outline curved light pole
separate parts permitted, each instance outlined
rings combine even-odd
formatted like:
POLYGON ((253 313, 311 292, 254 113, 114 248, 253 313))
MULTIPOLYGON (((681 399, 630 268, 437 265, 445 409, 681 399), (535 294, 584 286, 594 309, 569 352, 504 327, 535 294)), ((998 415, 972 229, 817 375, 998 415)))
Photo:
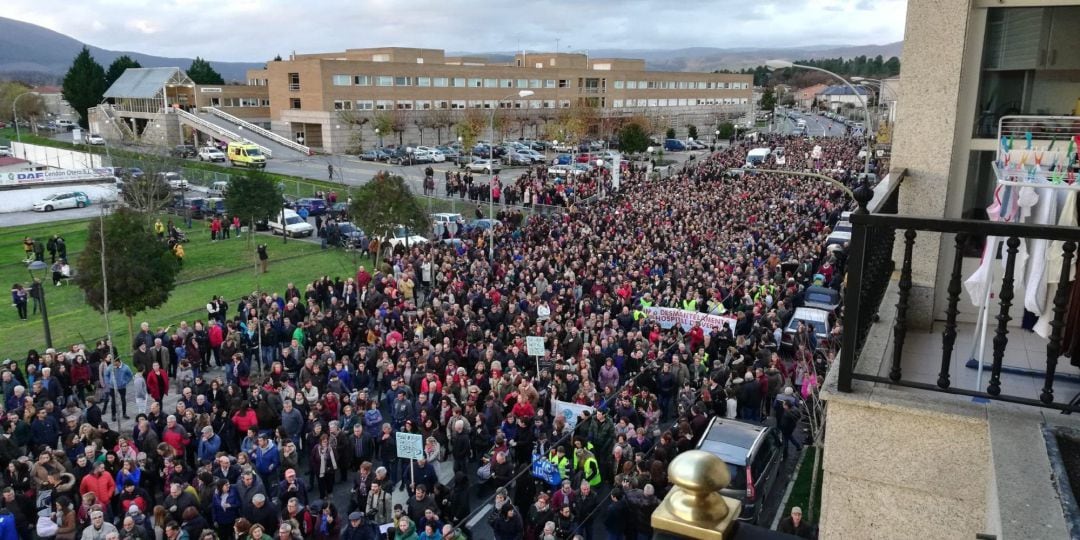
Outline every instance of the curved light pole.
POLYGON ((30 94, 39 95, 35 92, 27 91, 15 97, 12 104, 12 109, 13 121, 15 125, 17 140, 17 142, 21 143, 21 134, 19 128, 19 121, 17 117, 16 108, 18 101, 23 97, 30 94))
MULTIPOLYGON (((772 70, 791 68, 797 68, 811 70, 821 72, 827 74, 843 83, 846 86, 860 99, 864 114, 868 123, 870 117, 868 103, 868 99, 865 93, 860 94, 858 90, 846 79, 835 73, 818 67, 798 64, 783 60, 770 60, 765 63, 766 67, 772 70)), ((867 150, 864 162, 864 179, 868 178, 869 172, 870 158, 871 150, 867 141, 867 150)), ((864 138, 868 130, 864 129, 864 138)))
MULTIPOLYGON (((489 213, 488 218, 494 220, 493 192, 495 175, 494 170, 494 149, 495 141, 494 124, 495 112, 498 110, 500 103, 516 96, 520 98, 530 97, 535 93, 531 90, 522 90, 497 100, 495 106, 492 110, 489 119, 489 123, 491 138, 489 145, 489 170, 491 174, 489 181, 489 213)), ((492 221, 489 230, 489 262, 493 262, 494 226, 492 221)))

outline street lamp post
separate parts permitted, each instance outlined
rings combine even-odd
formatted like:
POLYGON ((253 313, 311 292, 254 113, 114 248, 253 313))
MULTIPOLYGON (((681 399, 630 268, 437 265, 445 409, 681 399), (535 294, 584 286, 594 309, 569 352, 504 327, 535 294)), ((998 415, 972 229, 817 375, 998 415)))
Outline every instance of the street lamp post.
MULTIPOLYGON (((521 90, 514 94, 511 94, 496 101, 495 106, 492 110, 489 118, 489 122, 491 139, 489 143, 489 170, 491 177, 489 180, 489 212, 488 219, 494 219, 494 200, 493 191, 495 182, 494 163, 494 150, 495 140, 494 123, 495 113, 498 109, 501 102, 513 98, 515 95, 520 98, 532 96, 534 92, 530 90, 521 90)), ((489 228, 489 262, 493 262, 494 228, 493 223, 489 228)))
MULTIPOLYGON (((856 96, 860 98, 865 117, 869 122, 869 115, 868 100, 865 93, 860 94, 856 88, 847 80, 835 73, 818 67, 798 64, 783 60, 770 60, 766 62, 766 67, 772 70, 791 68, 799 68, 822 72, 840 81, 850 89, 856 96)), ((864 161, 864 180, 869 179, 870 159, 871 151, 867 142, 867 150, 864 161)), ((867 131, 864 128, 864 137, 867 131)))
POLYGON ((374 130, 374 132, 379 141, 379 149, 383 148, 383 143, 382 136, 380 132, 380 129, 376 127, 374 130))
POLYGON ((12 111, 13 121, 15 125, 17 141, 21 143, 21 135, 19 127, 19 121, 17 116, 16 107, 19 100, 23 97, 30 94, 37 94, 34 92, 27 91, 15 97, 12 104, 12 111))
POLYGON ((100 258, 103 286, 103 312, 105 320, 107 340, 111 343, 111 327, 109 317, 108 284, 107 280, 106 261, 105 229, 104 218, 111 205, 107 204, 102 204, 99 219, 100 258))
POLYGON ((39 260, 35 260, 28 264, 28 273, 38 286, 39 299, 44 327, 45 344, 48 349, 53 347, 49 322, 47 312, 45 286, 44 278, 46 277, 49 267, 47 264, 39 260), (34 273, 40 271, 42 277, 40 281, 34 273))
POLYGON ((715 150, 718 145, 718 141, 720 134, 720 130, 716 129, 714 133, 713 151, 716 151, 715 150))
POLYGON ((604 184, 605 182, 603 166, 604 166, 604 159, 597 159, 595 163, 598 169, 598 191, 602 200, 604 197, 604 184))

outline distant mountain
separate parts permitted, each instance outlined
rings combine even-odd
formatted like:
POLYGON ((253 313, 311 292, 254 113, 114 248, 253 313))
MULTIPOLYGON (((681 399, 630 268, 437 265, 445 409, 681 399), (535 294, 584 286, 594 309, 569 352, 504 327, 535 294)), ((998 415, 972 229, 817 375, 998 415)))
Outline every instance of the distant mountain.
MULTIPOLYGON (((0 17, 0 77, 15 78, 39 84, 59 82, 84 44, 73 38, 33 24, 0 17)), ((93 58, 105 68, 116 58, 125 54, 137 61, 144 67, 179 67, 185 70, 192 62, 192 58, 166 58, 134 52, 114 51, 88 46, 93 58)), ((216 62, 211 60, 211 64, 227 82, 233 81, 246 82, 246 69, 260 68, 266 63, 216 62)))
MULTIPOLYGON (((626 58, 645 59, 647 70, 670 71, 688 71, 709 72, 722 69, 734 70, 761 65, 766 61, 772 59, 802 60, 843 57, 848 58, 864 55, 872 58, 880 54, 885 59, 901 55, 902 41, 880 45, 820 45, 789 48, 724 48, 698 47, 679 49, 600 49, 586 50, 591 58, 626 58)), ((448 53, 454 55, 487 57, 492 61, 508 62, 513 60, 515 52, 502 51, 490 53, 462 52, 448 53)))

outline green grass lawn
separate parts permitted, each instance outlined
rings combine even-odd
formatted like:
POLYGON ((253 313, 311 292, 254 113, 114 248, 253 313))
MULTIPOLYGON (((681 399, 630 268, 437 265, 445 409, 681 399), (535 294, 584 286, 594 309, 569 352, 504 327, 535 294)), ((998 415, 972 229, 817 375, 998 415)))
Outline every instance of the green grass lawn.
MULTIPOLYGON (((256 235, 256 241, 267 243, 270 256, 269 273, 255 274, 255 245, 242 238, 211 242, 204 222, 195 220, 193 229, 187 232, 191 241, 185 245, 185 261, 176 286, 168 302, 156 309, 136 315, 135 322, 148 321, 152 327, 175 325, 181 320, 205 319, 205 305, 213 295, 225 296, 230 302, 230 312, 234 309, 237 299, 257 290, 283 291, 287 283, 294 282, 301 286, 321 275, 344 276, 354 274, 356 255, 337 249, 322 251, 317 244, 291 240, 284 245, 279 237, 256 235)), ((46 299, 54 347, 61 348, 76 343, 92 343, 106 334, 105 317, 85 304, 81 290, 73 284, 56 287, 51 284, 51 273, 46 279, 46 299)), ((27 235, 44 240, 56 232, 65 237, 70 261, 75 261, 86 244, 88 220, 75 220, 0 229, 0 282, 9 287, 15 283, 27 284, 31 280, 23 260, 22 239, 27 235)), ((0 358, 22 359, 30 348, 44 350, 44 333, 40 314, 22 322, 8 300, 8 307, 0 312, 0 358)), ((129 336, 126 317, 113 311, 110 321, 115 342, 122 352, 126 352, 129 336)))
POLYGON ((817 449, 812 446, 808 446, 802 456, 798 476, 795 480, 785 508, 782 517, 786 517, 790 515, 791 508, 798 506, 803 510, 804 516, 808 521, 815 524, 819 522, 820 518, 822 471, 819 466, 817 481, 814 508, 810 508, 809 503, 814 464, 814 456, 817 449))

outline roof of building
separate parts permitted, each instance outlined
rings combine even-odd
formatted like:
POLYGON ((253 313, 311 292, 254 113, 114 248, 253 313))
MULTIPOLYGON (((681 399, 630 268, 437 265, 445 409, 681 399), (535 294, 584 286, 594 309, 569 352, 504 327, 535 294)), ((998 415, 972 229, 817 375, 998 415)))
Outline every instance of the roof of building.
POLYGON ((0 166, 7 166, 25 164, 30 162, 20 158, 10 157, 0 157, 0 166))
POLYGON ((62 91, 61 87, 57 86, 38 86, 33 90, 39 94, 60 94, 62 91))
POLYGON ((817 95, 827 88, 827 86, 819 83, 808 87, 798 89, 796 92, 800 95, 806 97, 811 97, 817 95))
MULTIPOLYGON (((833 85, 822 91, 820 95, 855 95, 852 89, 845 85, 833 85)), ((867 89, 862 86, 854 86, 855 89, 859 95, 864 95, 867 93, 867 89)))
POLYGON ((148 99, 157 97, 166 85, 194 85, 193 81, 179 68, 173 67, 169 68, 128 68, 103 95, 107 98, 139 98, 148 99))

